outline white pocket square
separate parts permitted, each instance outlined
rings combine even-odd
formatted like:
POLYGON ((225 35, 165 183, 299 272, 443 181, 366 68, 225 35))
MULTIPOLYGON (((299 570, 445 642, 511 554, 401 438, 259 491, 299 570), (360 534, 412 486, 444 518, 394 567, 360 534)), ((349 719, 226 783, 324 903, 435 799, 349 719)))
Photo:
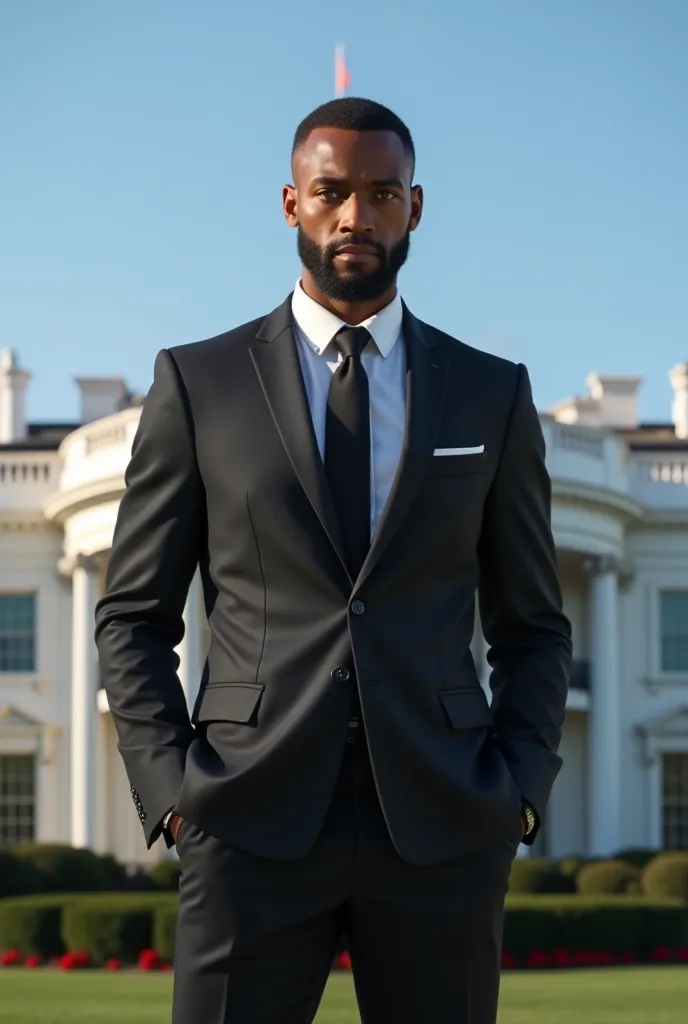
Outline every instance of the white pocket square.
POLYGON ((434 456, 474 455, 484 453, 484 445, 469 447, 439 448, 434 450, 434 456))

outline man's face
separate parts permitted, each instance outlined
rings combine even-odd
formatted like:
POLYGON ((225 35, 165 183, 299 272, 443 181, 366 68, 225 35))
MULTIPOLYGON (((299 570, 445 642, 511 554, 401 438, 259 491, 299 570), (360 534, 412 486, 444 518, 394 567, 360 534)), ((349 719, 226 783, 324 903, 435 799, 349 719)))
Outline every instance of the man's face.
POLYGON ((284 193, 284 209, 288 222, 298 229, 298 251, 302 264, 324 296, 334 301, 363 302, 380 298, 393 286, 398 272, 408 257, 411 232, 419 223, 422 206, 422 191, 412 185, 413 166, 396 133, 386 131, 364 132, 323 128, 314 130, 295 155, 293 167, 295 186, 286 186, 284 193))

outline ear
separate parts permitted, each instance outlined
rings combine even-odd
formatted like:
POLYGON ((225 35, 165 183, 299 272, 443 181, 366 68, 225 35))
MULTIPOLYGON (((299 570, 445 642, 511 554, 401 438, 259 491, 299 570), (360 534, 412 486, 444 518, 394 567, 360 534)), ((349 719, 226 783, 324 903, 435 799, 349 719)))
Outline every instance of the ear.
POLYGON ((298 207, 298 194, 295 185, 284 185, 282 192, 282 204, 284 217, 288 225, 292 228, 298 227, 297 205, 298 207))
POLYGON ((418 226, 422 217, 424 198, 422 186, 416 185, 411 188, 411 213, 409 225, 409 230, 414 231, 418 226))

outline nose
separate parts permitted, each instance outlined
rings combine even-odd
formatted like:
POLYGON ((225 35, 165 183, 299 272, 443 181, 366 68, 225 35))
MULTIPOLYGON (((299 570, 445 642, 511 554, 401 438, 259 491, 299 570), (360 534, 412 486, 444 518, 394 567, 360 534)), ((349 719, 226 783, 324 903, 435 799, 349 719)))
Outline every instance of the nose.
POLYGON ((375 229, 372 206, 363 198, 355 193, 351 193, 340 209, 340 220, 339 229, 342 234, 362 235, 372 233, 375 229))

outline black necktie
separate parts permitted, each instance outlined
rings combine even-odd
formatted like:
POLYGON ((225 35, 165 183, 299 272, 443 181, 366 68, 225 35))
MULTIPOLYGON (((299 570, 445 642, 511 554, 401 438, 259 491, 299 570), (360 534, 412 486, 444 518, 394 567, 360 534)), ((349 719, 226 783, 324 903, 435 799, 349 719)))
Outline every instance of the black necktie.
POLYGON ((361 362, 361 354, 371 337, 367 329, 362 327, 345 327, 338 332, 333 341, 342 356, 342 361, 333 375, 329 391, 326 420, 325 469, 331 493, 338 516, 349 570, 354 580, 359 573, 369 548, 371 504, 370 485, 370 427, 368 378, 361 362))

